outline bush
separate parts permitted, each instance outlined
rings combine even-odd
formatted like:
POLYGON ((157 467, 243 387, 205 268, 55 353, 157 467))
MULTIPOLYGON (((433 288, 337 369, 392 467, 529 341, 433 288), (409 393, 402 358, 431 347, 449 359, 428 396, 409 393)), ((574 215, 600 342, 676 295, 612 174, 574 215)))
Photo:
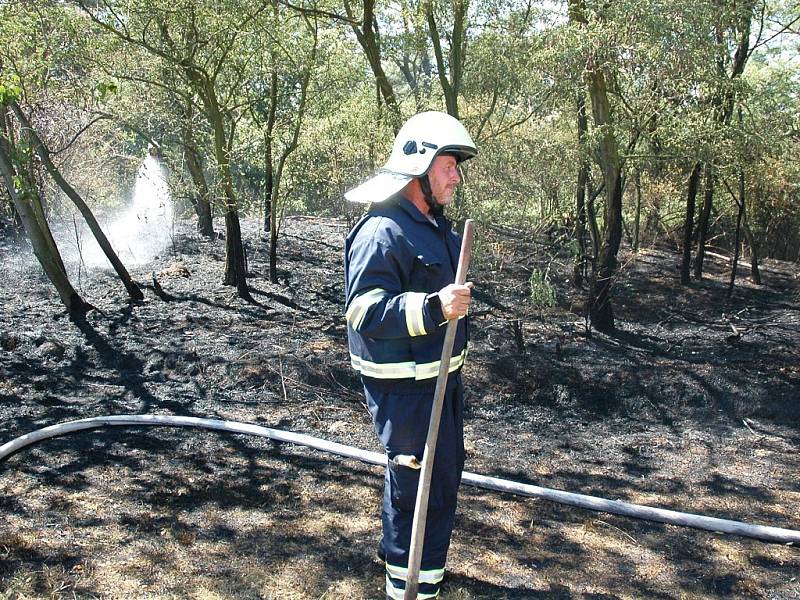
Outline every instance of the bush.
POLYGON ((547 273, 543 273, 538 270, 534 270, 529 279, 530 299, 534 306, 538 308, 547 308, 556 306, 557 302, 555 289, 550 283, 547 273))

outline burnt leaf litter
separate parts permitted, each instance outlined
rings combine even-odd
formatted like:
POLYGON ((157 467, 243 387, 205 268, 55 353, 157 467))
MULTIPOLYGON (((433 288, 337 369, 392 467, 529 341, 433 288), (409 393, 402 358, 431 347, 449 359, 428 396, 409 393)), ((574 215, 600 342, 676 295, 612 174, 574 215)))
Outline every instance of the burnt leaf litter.
MULTIPOLYGON (((623 253, 615 289, 617 334, 586 332, 581 293, 570 286, 571 260, 548 235, 480 225, 471 277, 476 286, 470 354, 465 370, 467 470, 558 489, 737 520, 800 530, 800 266, 763 260, 763 285, 755 286, 742 266, 732 299, 726 297, 730 266, 721 257, 708 257, 706 278, 680 287, 676 249, 663 247, 623 253), (546 273, 558 306, 540 309, 529 301, 533 271, 546 273)), ((89 431, 47 440, 8 458, 0 467, 0 598, 382 598, 383 572, 376 555, 382 475, 379 468, 256 437, 165 427, 118 427, 89 431)), ((4 273, 0 287, 0 444, 44 426, 80 418, 116 414, 165 414, 227 419, 304 433, 369 450, 379 450, 346 349, 341 249, 349 224, 339 219, 289 217, 279 244, 279 284, 269 283, 267 246, 255 221, 243 221, 253 304, 239 299, 232 288, 221 285, 225 241, 199 238, 189 222, 179 222, 170 247, 148 264, 130 268, 146 294, 143 302, 131 303, 111 270, 73 272, 73 282, 96 310, 75 321, 63 314, 55 291, 29 256, 19 260, 9 238, 0 242, 4 273)), ((514 598, 800 598, 800 549, 597 513, 532 499, 463 487, 442 599, 514 598)))

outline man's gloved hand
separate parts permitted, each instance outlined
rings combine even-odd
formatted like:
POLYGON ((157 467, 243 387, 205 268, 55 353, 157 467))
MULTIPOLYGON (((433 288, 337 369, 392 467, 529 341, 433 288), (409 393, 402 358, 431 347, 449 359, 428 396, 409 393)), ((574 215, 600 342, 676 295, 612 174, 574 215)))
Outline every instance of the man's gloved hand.
POLYGON ((473 287, 473 282, 467 282, 463 285, 451 284, 445 287, 438 292, 442 310, 445 319, 449 320, 463 316, 467 313, 471 299, 471 290, 473 287))

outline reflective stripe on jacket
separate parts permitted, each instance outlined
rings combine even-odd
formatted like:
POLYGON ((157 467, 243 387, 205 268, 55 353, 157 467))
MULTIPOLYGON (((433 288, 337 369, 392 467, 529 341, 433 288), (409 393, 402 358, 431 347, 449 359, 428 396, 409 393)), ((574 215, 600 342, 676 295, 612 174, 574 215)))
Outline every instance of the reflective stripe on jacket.
MULTIPOLYGON (((452 231, 450 221, 439 216, 434 225, 409 201, 401 196, 395 197, 372 207, 348 235, 345 246, 346 313, 349 348, 352 366, 364 376, 379 379, 413 378, 417 380, 435 378, 438 374, 446 323, 440 307, 430 301, 430 296, 454 281, 460 248, 460 238, 452 231)), ((466 359, 468 323, 466 318, 459 321, 450 368, 451 373, 460 368, 466 359)))

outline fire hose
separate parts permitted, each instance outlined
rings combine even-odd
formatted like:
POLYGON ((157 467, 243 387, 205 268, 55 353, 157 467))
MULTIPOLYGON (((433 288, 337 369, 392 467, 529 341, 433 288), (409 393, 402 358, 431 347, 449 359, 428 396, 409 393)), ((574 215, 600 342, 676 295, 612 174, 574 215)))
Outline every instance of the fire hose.
MULTIPOLYGON (((622 501, 552 489, 464 471, 461 482, 472 486, 526 497, 537 498, 584 509, 714 532, 731 534, 768 542, 790 544, 800 544, 800 531, 737 521, 634 504, 622 501)), ((144 425, 194 427, 262 437, 276 441, 300 445, 371 464, 385 467, 387 460, 385 454, 361 449, 307 435, 238 422, 196 417, 139 414, 102 416, 70 421, 42 428, 16 438, 0 446, 0 463, 12 454, 39 441, 80 431, 110 426, 137 426, 144 425)))

